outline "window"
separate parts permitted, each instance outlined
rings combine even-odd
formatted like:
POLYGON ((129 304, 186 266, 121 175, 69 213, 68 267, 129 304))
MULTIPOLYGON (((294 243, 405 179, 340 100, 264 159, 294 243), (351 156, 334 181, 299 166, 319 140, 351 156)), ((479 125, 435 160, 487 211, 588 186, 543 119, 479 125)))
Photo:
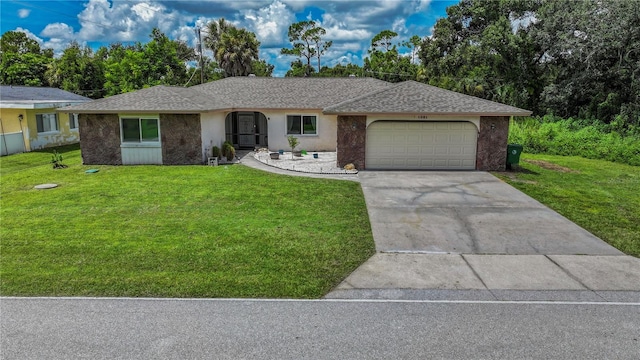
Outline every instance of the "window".
POLYGON ((298 134, 303 135, 317 135, 317 120, 316 116, 312 115, 287 115, 287 134, 292 135, 298 134))
POLYGON ((78 129, 78 114, 74 114, 70 113, 69 116, 69 128, 72 129, 78 129))
POLYGON ((122 142, 159 142, 159 128, 158 119, 140 118, 121 118, 122 134, 122 142))
POLYGON ((50 132, 54 132, 59 130, 58 124, 57 117, 55 113, 48 113, 44 114, 36 114, 37 132, 39 133, 50 132))

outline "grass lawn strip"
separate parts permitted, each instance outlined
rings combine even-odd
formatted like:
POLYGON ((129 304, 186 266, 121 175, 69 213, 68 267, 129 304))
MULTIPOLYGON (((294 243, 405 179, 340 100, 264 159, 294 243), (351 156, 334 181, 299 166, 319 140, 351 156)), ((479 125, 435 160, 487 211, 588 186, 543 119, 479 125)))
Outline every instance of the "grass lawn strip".
POLYGON ((6 296, 122 296, 145 297, 245 297, 316 298, 322 296, 374 253, 374 245, 363 196, 358 183, 284 176, 262 172, 240 165, 215 167, 193 166, 82 166, 78 149, 72 147, 61 150, 67 169, 53 170, 48 162, 52 156, 47 152, 37 152, 3 157, 0 164, 1 182, 1 222, 0 292, 6 296), (60 187, 50 190, 36 190, 32 187, 41 183, 57 183, 60 187), (99 168, 99 173, 85 174, 88 168, 99 168))
POLYGON ((618 249, 630 255, 640 257, 640 167, 597 160, 562 156, 523 154, 520 164, 513 172, 495 173, 513 186, 548 206, 618 249))

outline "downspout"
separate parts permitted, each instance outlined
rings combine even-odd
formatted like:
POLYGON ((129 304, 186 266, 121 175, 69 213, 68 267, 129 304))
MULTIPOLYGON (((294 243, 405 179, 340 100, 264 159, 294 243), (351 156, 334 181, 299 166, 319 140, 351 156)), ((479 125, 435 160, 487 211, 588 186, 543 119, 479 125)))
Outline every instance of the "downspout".
POLYGON ((1 117, 0 120, 0 130, 2 133, 2 141, 4 145, 6 155, 8 156, 9 155, 8 150, 7 144, 6 142, 6 138, 3 126, 2 119, 1 117))
POLYGON ((21 132, 21 138, 23 142, 23 152, 27 152, 26 145, 26 144, 23 127, 22 124, 23 117, 21 113, 18 118, 19 120, 19 124, 21 132))

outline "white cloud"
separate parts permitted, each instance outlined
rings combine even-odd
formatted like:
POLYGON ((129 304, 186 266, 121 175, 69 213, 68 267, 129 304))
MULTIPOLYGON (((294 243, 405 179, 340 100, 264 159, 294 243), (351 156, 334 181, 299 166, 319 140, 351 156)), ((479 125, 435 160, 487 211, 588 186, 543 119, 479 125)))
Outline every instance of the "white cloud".
POLYGON ((397 18, 393 23, 391 27, 391 29, 395 32, 399 34, 405 34, 407 33, 407 29, 405 25, 405 20, 401 18, 397 18))
POLYGON ((426 10, 429 6, 431 2, 431 0, 418 0, 420 1, 416 1, 416 3, 413 8, 416 10, 414 11, 422 11, 426 10))
POLYGON ((38 44, 42 46, 44 42, 45 41, 41 38, 40 38, 27 29, 25 29, 21 27, 18 27, 14 30, 17 32, 21 32, 25 33, 27 37, 33 40, 35 40, 38 44))
POLYGON ((286 5, 277 0, 268 6, 255 10, 247 10, 243 11, 244 18, 240 26, 246 27, 255 33, 262 45, 267 46, 279 44, 281 45, 287 41, 287 37, 288 27, 296 21, 295 16, 292 11, 288 9, 286 5))
POLYGON ((183 15, 174 9, 170 10, 163 5, 151 1, 129 2, 115 1, 111 3, 106 0, 89 0, 84 9, 78 16, 81 27, 77 37, 84 40, 91 41, 98 39, 102 41, 146 41, 154 26, 166 33, 173 31, 182 25, 193 20, 193 16, 183 15))
POLYGON ((47 25, 40 34, 41 36, 51 38, 57 38, 70 40, 74 39, 74 31, 72 27, 64 23, 53 23, 47 25))
POLYGON ((18 17, 23 19, 28 17, 30 14, 31 10, 29 9, 19 9, 18 12, 18 17))

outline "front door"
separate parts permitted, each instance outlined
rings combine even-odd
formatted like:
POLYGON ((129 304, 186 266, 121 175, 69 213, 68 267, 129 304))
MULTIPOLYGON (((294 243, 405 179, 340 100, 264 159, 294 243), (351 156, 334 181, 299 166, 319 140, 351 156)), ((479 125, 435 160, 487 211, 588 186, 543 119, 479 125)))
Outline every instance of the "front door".
POLYGON ((238 113, 238 146, 241 148, 255 148, 255 117, 253 113, 238 113))

